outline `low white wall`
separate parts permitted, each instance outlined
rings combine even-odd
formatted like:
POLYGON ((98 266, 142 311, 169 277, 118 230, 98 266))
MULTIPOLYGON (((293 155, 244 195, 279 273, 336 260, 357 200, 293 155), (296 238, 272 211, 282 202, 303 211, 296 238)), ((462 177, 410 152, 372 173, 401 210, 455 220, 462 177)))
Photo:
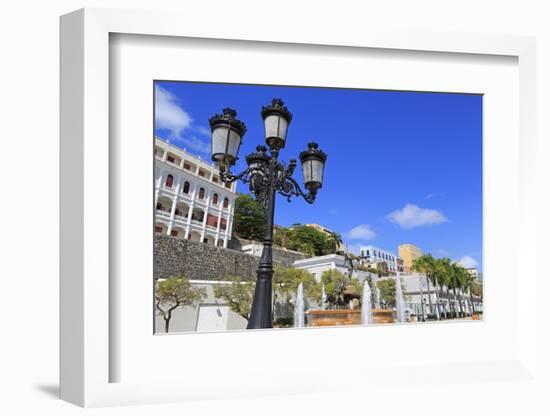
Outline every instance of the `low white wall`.
MULTIPOLYGON (((195 307, 189 307, 179 308, 173 311, 169 327, 169 333, 196 332, 199 325, 200 332, 214 332, 226 330, 237 330, 246 329, 247 322, 244 318, 230 310, 224 301, 215 298, 213 290, 214 285, 219 284, 216 282, 203 282, 197 283, 193 282, 193 287, 206 287, 207 295, 203 301, 195 307)), ((164 318, 155 310, 155 333, 165 333, 164 318)))

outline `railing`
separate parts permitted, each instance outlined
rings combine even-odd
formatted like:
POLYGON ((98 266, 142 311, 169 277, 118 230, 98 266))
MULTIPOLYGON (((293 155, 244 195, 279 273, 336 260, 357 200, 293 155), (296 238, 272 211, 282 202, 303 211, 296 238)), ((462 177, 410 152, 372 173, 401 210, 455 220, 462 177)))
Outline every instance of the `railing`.
POLYGON ((171 211, 160 210, 162 209, 156 209, 155 211, 156 215, 168 217, 169 218, 171 213, 169 212, 171 211))

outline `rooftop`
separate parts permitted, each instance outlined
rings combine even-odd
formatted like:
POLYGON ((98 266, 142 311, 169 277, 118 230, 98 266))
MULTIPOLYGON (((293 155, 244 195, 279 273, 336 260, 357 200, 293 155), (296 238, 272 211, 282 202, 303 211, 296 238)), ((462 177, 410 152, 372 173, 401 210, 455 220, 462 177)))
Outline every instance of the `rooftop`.
POLYGON ((167 139, 155 136, 155 144, 162 148, 167 149, 173 152, 178 156, 183 157, 196 163, 203 167, 211 169, 217 169, 214 163, 211 162, 204 159, 199 156, 189 152, 187 149, 180 147, 172 143, 167 139))

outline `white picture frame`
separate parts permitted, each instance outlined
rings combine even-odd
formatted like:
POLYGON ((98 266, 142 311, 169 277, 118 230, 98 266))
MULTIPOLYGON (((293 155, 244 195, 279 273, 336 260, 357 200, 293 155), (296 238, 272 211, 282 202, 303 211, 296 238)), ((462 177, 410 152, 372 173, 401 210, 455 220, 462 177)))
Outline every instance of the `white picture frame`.
MULTIPOLYGON (((129 404, 169 402, 220 397, 244 397, 259 395, 340 391, 379 380, 410 376, 427 379, 443 370, 452 371, 459 380, 483 373, 484 377, 475 377, 470 381, 504 379, 520 381, 536 377, 536 323, 528 314, 536 305, 535 289, 538 270, 528 254, 536 249, 536 232, 534 171, 535 167, 535 44, 533 38, 516 36, 458 33, 407 32, 366 30, 359 35, 346 32, 327 35, 323 28, 312 25, 305 34, 297 30, 276 31, 268 22, 261 30, 252 26, 245 36, 235 34, 229 21, 206 27, 199 21, 193 21, 177 14, 93 9, 83 9, 62 17, 61 24, 61 325, 61 398, 84 407, 129 404), (109 235, 110 219, 109 193, 112 162, 109 157, 110 34, 121 34, 257 42, 274 42, 282 45, 329 45, 335 49, 342 48, 424 51, 446 54, 498 55, 517 58, 519 71, 519 127, 520 149, 518 161, 518 208, 516 221, 519 253, 517 264, 524 273, 524 285, 518 287, 514 319, 522 323, 517 328, 517 343, 507 356, 496 361, 420 363, 417 368, 394 368, 389 371, 377 371, 370 366, 369 375, 360 370, 352 376, 334 369, 325 371, 336 382, 300 377, 289 380, 284 374, 264 373, 269 382, 257 383, 246 379, 262 375, 262 370, 244 362, 242 380, 230 386, 223 380, 214 381, 196 376, 161 382, 156 378, 130 382, 112 382, 111 368, 121 357, 109 346, 115 329, 110 323, 114 288, 109 280, 112 264, 109 235)), ((295 341, 306 340, 297 332, 292 332, 295 341)), ((238 342, 239 334, 223 334, 238 342)), ((510 280, 517 282, 517 276, 510 271, 510 280)), ((312 335, 323 338, 324 329, 312 335)), ((241 28, 247 28, 244 17, 241 28)))

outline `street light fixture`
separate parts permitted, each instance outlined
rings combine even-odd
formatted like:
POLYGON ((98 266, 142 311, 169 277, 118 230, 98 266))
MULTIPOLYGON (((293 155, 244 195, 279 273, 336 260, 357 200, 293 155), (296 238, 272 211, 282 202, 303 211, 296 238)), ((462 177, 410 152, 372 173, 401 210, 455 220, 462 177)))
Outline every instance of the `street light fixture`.
POLYGON ((236 162, 242 138, 246 132, 246 125, 236 118, 236 111, 229 108, 225 108, 222 115, 216 115, 209 120, 212 134, 212 159, 217 163, 223 164, 225 166, 231 166, 236 162))
POLYGON ((289 125, 292 119, 292 115, 281 99, 273 99, 271 104, 262 108, 261 115, 264 122, 266 146, 258 145, 255 151, 245 157, 248 167, 240 174, 233 174, 229 169, 236 163, 242 139, 247 130, 245 124, 236 118, 238 112, 228 108, 224 109, 222 114, 217 114, 209 119, 212 133, 212 160, 217 164, 221 179, 225 184, 239 180, 248 184, 257 201, 266 208, 266 232, 263 244, 263 248, 257 272, 257 279, 253 302, 247 329, 272 328, 272 282, 273 268, 272 255, 275 197, 277 192, 291 201, 292 196, 299 196, 311 204, 315 201, 318 190, 322 187, 324 169, 327 156, 314 142, 308 143, 308 149, 300 153, 306 194, 292 176, 296 167, 296 159, 291 159, 287 166, 278 160, 279 151, 285 147, 289 125))

